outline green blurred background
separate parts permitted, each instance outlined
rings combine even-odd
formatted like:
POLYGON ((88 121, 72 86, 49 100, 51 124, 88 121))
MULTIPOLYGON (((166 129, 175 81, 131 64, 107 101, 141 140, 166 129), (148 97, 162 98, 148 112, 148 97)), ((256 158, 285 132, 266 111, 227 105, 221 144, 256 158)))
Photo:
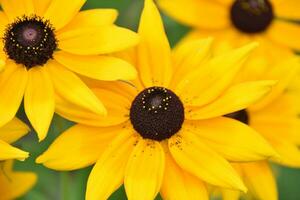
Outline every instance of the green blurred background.
MULTIPOLYGON (((72 125, 73 124, 56 115, 53 120, 47 139, 41 143, 39 143, 35 133, 32 132, 16 144, 31 153, 31 157, 24 162, 16 162, 15 170, 33 171, 38 174, 39 177, 38 182, 32 190, 19 200, 84 200, 86 183, 91 167, 73 172, 58 172, 50 170, 40 165, 35 164, 34 159, 43 152, 60 133, 72 125)), ((117 23, 118 25, 129 28, 133 30, 137 30, 140 15, 143 3, 143 0, 88 0, 83 9, 100 8, 113 8, 118 9, 120 14, 117 23)), ((280 200, 300 200, 300 170, 274 166, 278 180, 278 186, 280 194, 280 200)), ((177 23, 165 16, 163 16, 167 33, 171 44, 174 45, 189 29, 177 23)), ((127 200, 123 186, 111 196, 110 200, 127 200)), ((24 110, 21 109, 18 114, 19 117, 25 121, 28 121, 24 114, 24 110)), ((157 199, 161 199, 158 195, 157 199)))

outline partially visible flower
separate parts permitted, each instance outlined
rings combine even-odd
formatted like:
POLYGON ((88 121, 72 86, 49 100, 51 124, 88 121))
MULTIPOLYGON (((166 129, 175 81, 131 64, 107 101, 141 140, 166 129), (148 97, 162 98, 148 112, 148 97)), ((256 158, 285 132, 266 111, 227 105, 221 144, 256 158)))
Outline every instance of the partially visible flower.
POLYGON ((15 118, 0 128, 0 200, 9 200, 17 198, 23 195, 30 189, 31 189, 36 182, 37 178, 36 174, 29 172, 14 172, 12 168, 13 164, 13 159, 23 160, 28 157, 28 153, 18 149, 10 145, 10 144, 15 142, 22 137, 27 133, 28 133, 29 129, 23 122, 16 118, 15 118))
MULTIPOLYGON (((252 55, 250 59, 246 62, 246 68, 249 68, 253 71, 251 76, 256 75, 258 76, 270 67, 276 65, 280 62, 293 56, 293 51, 290 49, 300 50, 300 25, 284 19, 300 20, 300 1, 296 0, 158 0, 158 4, 165 13, 184 24, 192 27, 191 31, 185 38, 185 40, 200 38, 210 36, 215 38, 214 54, 219 54, 227 51, 233 48, 237 48, 250 42, 256 41, 261 44, 252 55)), ((245 73, 244 80, 249 76, 245 73)))
POLYGON ((257 43, 251 44, 216 57, 211 56, 211 39, 200 40, 189 42, 172 52, 169 45, 158 10, 151 0, 146 0, 138 31, 142 41, 136 48, 119 54, 122 58, 126 59, 136 67, 139 73, 138 79, 128 83, 93 83, 96 87, 92 90, 103 102, 108 109, 108 116, 103 118, 92 115, 84 108, 77 113, 68 108, 70 119, 79 123, 59 136, 49 148, 36 161, 50 168, 58 170, 72 170, 95 164, 89 177, 86 200, 105 200, 119 187, 124 183, 127 196, 129 200, 153 200, 159 191, 165 199, 208 199, 206 188, 203 182, 227 188, 247 190, 228 161, 245 161, 262 160, 276 155, 271 147, 252 129, 236 120, 223 117, 224 115, 247 107, 266 95, 274 85, 274 81, 245 82, 232 85, 233 80, 240 70, 243 63, 257 43))
MULTIPOLYGON (((262 75, 263 78, 273 78, 279 80, 278 84, 274 87, 272 92, 260 101, 246 109, 227 115, 229 117, 240 121, 248 125, 260 133, 273 147, 280 156, 276 159, 272 159, 270 160, 279 164, 290 167, 300 167, 300 152, 299 148, 300 142, 300 137, 299 133, 300 129, 300 120, 299 116, 300 112, 300 106, 299 102, 300 96, 300 92, 298 83, 299 81, 297 74, 299 72, 300 64, 299 58, 295 58, 284 61, 276 67, 270 67, 269 71, 262 75)), ((234 164, 235 168, 243 178, 246 185, 249 190, 248 195, 254 197, 255 199, 270 200, 278 200, 278 194, 276 186, 276 179, 268 163, 262 161, 260 162, 256 162, 241 164, 234 164)), ((223 198, 226 200, 238 200, 242 193, 234 191, 223 190, 223 198)), ((257 78, 253 77, 251 78, 254 80, 257 78)))
POLYGON ((37 180, 37 177, 35 173, 27 172, 17 172, 13 171, 12 167, 13 165, 13 160, 10 160, 6 161, 0 162, 0 191, 1 197, 0 195, 0 200, 10 200, 15 199, 22 196, 28 192, 35 184, 37 180))
POLYGON ((96 9, 80 11, 86 0, 25 0, 21 1, 1 0, 0 23, 0 36, 2 40, 0 44, 0 68, 5 68, 0 74, 0 126, 4 125, 14 117, 24 97, 24 103, 25 111, 40 140, 46 137, 55 109, 55 98, 59 98, 74 104, 73 110, 80 106, 102 115, 106 115, 106 110, 102 104, 75 73, 99 80, 109 81, 134 79, 136 75, 134 67, 122 60, 108 55, 111 53, 120 51, 138 44, 137 34, 125 28, 117 27, 114 23, 117 17, 117 11, 112 9, 96 9))

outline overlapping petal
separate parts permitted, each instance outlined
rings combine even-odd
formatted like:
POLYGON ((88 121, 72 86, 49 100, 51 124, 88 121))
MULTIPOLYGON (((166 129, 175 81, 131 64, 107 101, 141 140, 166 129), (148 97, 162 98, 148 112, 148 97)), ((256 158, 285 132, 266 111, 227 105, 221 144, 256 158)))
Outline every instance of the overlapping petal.
POLYGON ((146 200, 150 200, 154 199, 160 190, 164 175, 165 157, 163 149, 160 143, 155 141, 140 139, 134 148, 129 158, 128 163, 126 167, 124 185, 125 183, 125 189, 129 200, 139 200, 141 199, 146 200))
POLYGON ((138 57, 137 66, 141 80, 145 87, 158 86, 167 86, 170 82, 172 76, 171 55, 171 51, 170 47, 164 28, 159 12, 152 0, 145 0, 145 6, 141 18, 138 32, 141 38, 141 40, 137 48, 137 59, 138 57))
POLYGON ((190 131, 184 131, 181 133, 176 135, 169 139, 169 145, 170 151, 176 162, 181 168, 192 174, 198 178, 207 182, 213 185, 220 186, 226 188, 238 189, 243 191, 247 191, 239 176, 231 166, 222 156, 218 154, 210 148, 195 134, 190 131))
POLYGON ((89 177, 87 188, 86 197, 87 200, 102 199, 106 199, 118 188, 122 185, 124 178, 126 166, 127 162, 134 147, 134 145, 137 141, 136 135, 135 135, 129 130, 118 133, 113 140, 108 146, 105 150, 103 154, 99 159, 93 169, 89 177))
POLYGON ((44 165, 50 168, 58 170, 73 170, 85 167, 90 165, 96 162, 100 157, 107 146, 110 142, 116 135, 121 134, 126 131, 120 131, 121 127, 120 126, 104 128, 99 128, 81 125, 75 125, 60 135, 50 147, 47 151, 37 158, 36 162, 44 165))

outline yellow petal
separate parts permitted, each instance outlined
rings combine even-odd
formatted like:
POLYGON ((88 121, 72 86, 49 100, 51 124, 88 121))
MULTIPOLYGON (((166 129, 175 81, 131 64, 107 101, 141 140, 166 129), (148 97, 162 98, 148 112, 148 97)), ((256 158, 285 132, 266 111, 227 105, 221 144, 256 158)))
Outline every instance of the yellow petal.
POLYGON ((300 60, 298 56, 294 56, 290 58, 287 58, 283 61, 279 63, 271 69, 266 73, 264 74, 264 78, 270 79, 274 79, 278 80, 278 83, 274 86, 272 90, 267 96, 257 103, 255 105, 251 106, 251 110, 258 110, 263 108, 274 101, 275 100, 287 89, 289 85, 297 75, 299 71, 300 67, 300 60))
POLYGON ((1 112, 0 119, 0 127, 12 120, 18 110, 22 100, 27 82, 27 73, 26 68, 23 67, 15 64, 11 61, 8 61, 3 72, 0 73, 0 108, 1 112))
POLYGON ((52 0, 32 0, 34 5, 35 10, 35 14, 39 16, 43 16, 45 12, 49 6, 52 0))
POLYGON ((230 25, 229 11, 227 7, 218 3, 214 1, 200 0, 159 0, 158 3, 164 12, 165 12, 169 15, 177 20, 182 23, 194 27, 211 29, 220 29, 230 25))
POLYGON ((96 162, 100 157, 107 146, 116 135, 121 134, 127 131, 120 126, 106 128, 102 128, 80 125, 75 125, 60 135, 48 149, 47 151, 37 158, 36 162, 44 165, 51 169, 60 170, 73 170, 85 167, 90 165, 96 162))
POLYGON ((57 39, 59 40, 59 48, 67 52, 75 54, 84 55, 89 55, 106 54, 121 51, 133 46, 134 46, 139 42, 139 38, 137 34, 130 30, 112 25, 108 25, 106 26, 102 26, 98 28, 80 29, 71 30, 57 35, 57 39))
POLYGON ((49 61, 46 66, 51 76, 54 86, 55 92, 69 102, 82 107, 99 114, 104 115, 106 114, 106 110, 103 105, 88 87, 84 84, 82 80, 73 73, 65 68, 55 61, 49 61))
POLYGON ((229 118, 221 117, 208 120, 192 121, 187 122, 185 127, 184 127, 183 131, 190 132, 194 133, 200 140, 214 150, 219 154, 224 157, 228 160, 233 161, 249 161, 262 160, 272 156, 278 156, 274 150, 262 136, 248 126, 238 121, 229 118))
POLYGON ((280 1, 277 3, 274 2, 275 12, 276 16, 278 16, 282 18, 286 18, 290 19, 299 20, 300 18, 299 7, 300 9, 300 2, 297 0, 283 0, 285 1, 280 1))
POLYGON ((269 142, 278 153, 280 157, 277 158, 272 160, 282 165, 292 167, 300 167, 300 151, 297 145, 294 144, 290 142, 280 138, 274 139, 276 138, 271 138, 273 139, 269 139, 269 142))
POLYGON ((171 56, 171 52, 169 43, 166 35, 161 17, 158 10, 152 0, 145 0, 145 6, 141 18, 138 32, 141 37, 141 41, 138 47, 137 53, 138 59, 138 69, 140 73, 140 77, 145 86, 145 87, 158 86, 163 86, 167 87, 171 79, 172 75, 171 56))
POLYGON ((276 81, 254 81, 252 82, 246 82, 234 85, 224 92, 224 94, 210 104, 206 105, 201 108, 191 108, 186 111, 186 117, 189 119, 206 119, 220 116, 238 111, 248 107, 264 97, 270 92, 276 81))
POLYGON ((0 176, 0 186, 1 184, 0 190, 1 196, 1 200, 4 200, 15 199, 22 196, 27 192, 36 184, 37 180, 37 175, 33 173, 27 172, 13 172, 11 168, 10 169, 6 169, 8 165, 12 165, 12 161, 7 161, 1 164, 5 166, 0 166, 2 170, 1 169, 0 176))
POLYGON ((158 193, 161 187, 162 182, 165 163, 165 158, 163 149, 160 143, 155 141, 140 139, 136 145, 134 149, 129 158, 125 173, 125 180, 124 184, 128 200, 153 200, 158 193))
POLYGON ((169 152, 167 152, 166 155, 166 162, 165 166, 164 177, 161 192, 163 199, 178 200, 194 199, 201 200, 208 200, 209 198, 206 188, 202 182, 200 180, 184 171, 176 164, 169 152))
POLYGON ((136 70, 133 66, 126 62, 120 59, 110 56, 80 56, 72 54, 67 53, 62 51, 60 51, 54 54, 54 59, 72 71, 77 73, 94 79, 107 81, 122 80, 130 80, 135 79, 137 74, 136 70))
POLYGON ((24 106, 26 114, 31 123, 33 127, 36 131, 38 135, 40 141, 44 140, 47 135, 52 119, 54 113, 55 107, 55 102, 54 91, 52 81, 47 71, 42 67, 34 67, 29 70, 28 75, 28 82, 24 97, 24 106))
POLYGON ((269 38, 276 42, 287 46, 296 50, 300 50, 300 41, 299 37, 300 27, 298 24, 286 21, 280 20, 274 20, 271 27, 270 27, 268 32, 267 33, 269 38))
POLYGON ((102 155, 93 168, 89 177, 87 185, 86 200, 104 199, 108 199, 110 195, 122 185, 124 179, 124 175, 127 162, 136 142, 137 139, 133 132, 129 131, 125 132, 124 131, 117 134, 113 141, 107 147, 102 155))
POLYGON ((44 15, 44 18, 48 19, 57 31, 58 30, 65 26, 66 24, 70 22, 73 18, 79 11, 86 1, 87 0, 63 0, 65 1, 57 0, 52 0, 49 6, 44 15))
POLYGON ((194 70, 208 61, 208 60, 212 55, 212 44, 213 40, 212 38, 209 38, 205 39, 197 39, 190 41, 182 42, 172 51, 173 64, 175 72, 172 81, 172 83, 177 83, 181 80, 183 76, 185 76, 189 73, 194 73, 194 70))
POLYGON ((1 0, 1 5, 5 13, 8 17, 11 22, 16 20, 17 17, 21 17, 24 15, 29 15, 34 14, 34 8, 33 1, 31 0, 13 0, 15 1, 7 0, 1 0))
POLYGON ((100 126, 104 127, 116 125, 123 123, 129 119, 129 112, 130 104, 125 99, 125 102, 123 97, 116 93, 107 90, 97 89, 93 89, 94 93, 100 98, 108 112, 106 116, 101 116, 91 111, 77 105, 71 103, 58 96, 56 98, 56 112, 60 115, 69 120, 82 124, 93 126, 100 126))
POLYGON ((13 159, 17 159, 22 161, 26 159, 29 155, 28 153, 12 146, 5 142, 1 140, 0 141, 0 150, 1 148, 0 157, 0 161, 4 160, 13 159))
POLYGON ((250 53, 258 44, 256 43, 252 43, 245 46, 228 52, 228 53, 213 58, 210 62, 205 65, 195 69, 194 73, 189 73, 187 76, 183 77, 181 82, 177 85, 176 89, 176 93, 180 96, 182 101, 187 105, 202 106, 209 103, 217 98, 224 90, 228 88, 237 74, 240 70, 242 65, 250 53))
POLYGON ((246 189, 240 178, 238 174, 226 160, 203 143, 202 142, 200 137, 189 131, 184 131, 175 135, 169 139, 169 147, 170 151, 176 162, 181 168, 192 174, 198 178, 207 182, 210 184, 220 186, 225 188, 238 189, 246 192, 246 189))
POLYGON ((27 125, 17 118, 13 118, 12 120, 0 128, 0 140, 4 141, 10 144, 18 140, 30 131, 29 127, 27 125))
POLYGON ((267 162, 253 162, 245 164, 241 164, 242 171, 244 176, 245 182, 249 190, 249 193, 255 197, 255 199, 276 200, 278 199, 276 181, 271 169, 267 162))
POLYGON ((61 33, 77 29, 90 28, 94 27, 98 27, 106 25, 110 25, 114 23, 117 18, 118 13, 117 10, 113 9, 92 9, 88 10, 82 11, 75 16, 74 17, 70 23, 69 23, 62 29, 58 32, 61 33))
MULTIPOLYGON (((2 11, 0 11, 0 35, 3 37, 4 34, 6 29, 9 22, 7 17, 5 13, 2 11)), ((3 41, 0 42, 1 44, 1 51, 3 48, 3 41)), ((0 58, 2 58, 1 56, 0 58)))
POLYGON ((65 100, 61 97, 57 95, 56 98, 56 109, 57 113, 70 120, 79 123, 94 126, 100 126, 105 127, 110 126, 117 125, 129 120, 129 111, 131 104, 137 93, 136 89, 129 84, 126 84, 122 82, 102 82, 102 80, 99 84, 90 86, 95 95, 102 101, 104 105, 107 110, 107 116, 102 116, 98 115, 91 111, 83 108, 77 105, 75 105, 65 100))

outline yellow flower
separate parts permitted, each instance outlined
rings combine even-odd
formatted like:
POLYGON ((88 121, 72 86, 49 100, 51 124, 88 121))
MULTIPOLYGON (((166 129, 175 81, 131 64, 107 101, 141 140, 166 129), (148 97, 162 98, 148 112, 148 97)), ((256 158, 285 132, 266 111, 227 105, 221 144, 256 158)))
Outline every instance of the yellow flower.
POLYGON ((23 122, 16 118, 13 118, 13 119, 2 127, 0 129, 0 161, 2 161, 12 159, 24 160, 28 157, 28 153, 18 149, 9 144, 13 143, 28 133, 29 129, 23 122))
POLYGON ((12 160, 8 160, 10 161, 0 162, 0 194, 1 192, 0 200, 8 200, 15 199, 22 196, 23 195, 34 186, 37 180, 37 178, 36 174, 29 172, 15 172, 12 170, 13 162, 12 160))
POLYGON ((202 37, 213 36, 216 40, 214 50, 214 54, 225 52, 232 48, 236 48, 255 40, 261 44, 252 55, 246 64, 246 68, 251 68, 253 73, 261 74, 267 68, 293 55, 291 49, 300 50, 300 40, 299 36, 300 29, 300 25, 284 19, 300 20, 300 1, 294 0, 157 0, 163 11, 180 22, 193 28, 185 39, 204 38, 202 37))
MULTIPOLYGON (((300 151, 298 147, 300 144, 299 129, 300 131, 300 117, 299 119, 300 107, 299 101, 300 93, 297 72, 299 71, 300 65, 299 58, 292 58, 294 59, 289 59, 267 72, 263 77, 265 78, 278 79, 278 83, 273 89, 273 91, 260 101, 246 109, 227 115, 230 117, 245 123, 260 133, 273 147, 280 156, 276 159, 271 159, 273 162, 290 167, 300 167, 300 151)), ((233 164, 243 178, 249 191, 248 195, 254 196, 255 199, 261 199, 274 200, 278 199, 276 184, 276 180, 268 163, 262 161, 260 162, 256 162, 244 164, 233 164)), ((223 196, 225 200, 238 200, 241 193, 233 191, 223 190, 223 196)))
POLYGON ((96 9, 79 12, 86 0, 18 0, 14 1, 8 0, 1 0, 2 11, 0 11, 0 37, 4 39, 0 43, 0 68, 4 67, 4 71, 0 73, 0 126, 4 125, 14 117, 24 97, 24 105, 27 116, 38 134, 40 141, 45 138, 55 110, 55 98, 59 98, 94 111, 99 114, 106 114, 106 110, 102 104, 75 73, 95 79, 109 81, 135 79, 136 70, 128 63, 106 54, 121 51, 138 43, 138 35, 130 30, 118 27, 113 24, 117 16, 117 11, 110 9, 96 9))
MULTIPOLYGON (((272 148, 263 140, 261 136, 244 124, 232 119, 221 116, 247 107, 268 93, 275 81, 245 82, 233 85, 231 84, 234 78, 239 71, 243 62, 257 43, 251 44, 217 57, 211 58, 211 39, 199 40, 187 43, 175 51, 171 52, 159 13, 152 0, 146 0, 139 28, 139 33, 141 41, 137 48, 121 53, 120 57, 125 58, 139 70, 139 79, 127 84, 120 82, 111 83, 107 82, 98 84, 92 81, 93 91, 103 102, 108 109, 108 116, 104 118, 91 114, 83 108, 78 114, 69 109, 69 118, 79 123, 59 136, 44 154, 37 158, 37 163, 41 163, 50 168, 58 170, 72 170, 88 166, 96 163, 89 177, 86 196, 87 200, 105 200, 124 182, 127 195, 129 200, 153 200, 160 190, 164 199, 209 199, 203 182, 227 188, 246 190, 239 177, 228 161, 245 161, 262 160, 268 157, 276 156, 272 148)), ((73 104, 68 104, 71 109, 73 104)))

